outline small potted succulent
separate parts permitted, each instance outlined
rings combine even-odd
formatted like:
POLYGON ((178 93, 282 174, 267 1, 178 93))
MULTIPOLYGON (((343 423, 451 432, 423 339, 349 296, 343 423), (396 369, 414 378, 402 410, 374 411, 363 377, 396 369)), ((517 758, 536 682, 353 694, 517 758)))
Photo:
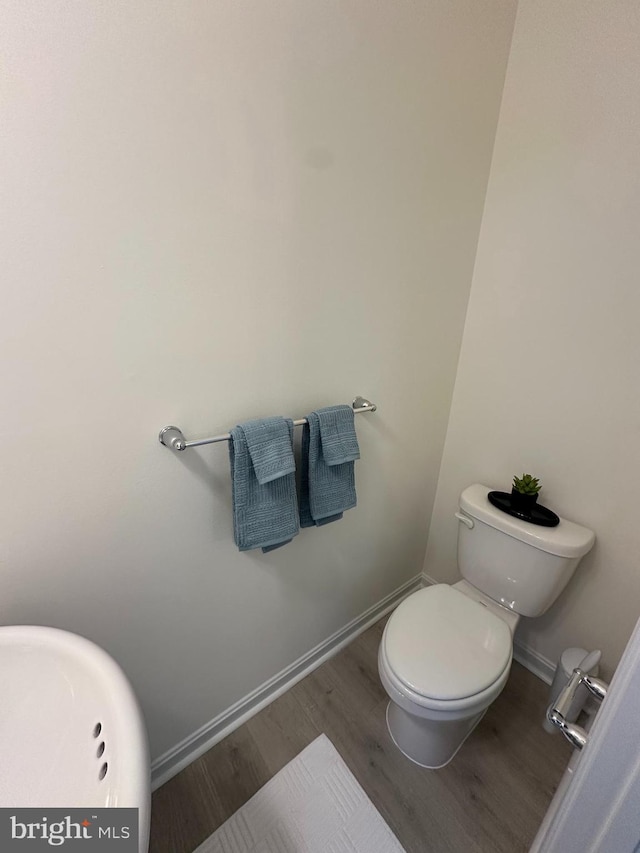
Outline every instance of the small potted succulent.
POLYGON ((523 474, 521 478, 514 475, 511 496, 512 494, 512 502, 515 507, 522 509, 530 509, 536 503, 541 486, 538 478, 534 477, 530 474, 523 474))

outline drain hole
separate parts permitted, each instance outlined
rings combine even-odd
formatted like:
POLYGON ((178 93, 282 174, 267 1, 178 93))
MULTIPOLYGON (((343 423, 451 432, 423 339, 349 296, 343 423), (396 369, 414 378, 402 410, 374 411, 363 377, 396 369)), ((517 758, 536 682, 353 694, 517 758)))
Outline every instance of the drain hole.
POLYGON ((99 773, 99 780, 103 780, 105 777, 107 773, 108 769, 108 764, 105 762, 102 766, 99 773))
POLYGON ((103 754, 105 750, 105 745, 104 741, 99 744, 97 751, 97 757, 100 758, 103 754))
POLYGON ((93 737, 96 738, 99 736, 102 730, 102 726, 100 722, 98 722, 95 726, 93 732, 93 737))

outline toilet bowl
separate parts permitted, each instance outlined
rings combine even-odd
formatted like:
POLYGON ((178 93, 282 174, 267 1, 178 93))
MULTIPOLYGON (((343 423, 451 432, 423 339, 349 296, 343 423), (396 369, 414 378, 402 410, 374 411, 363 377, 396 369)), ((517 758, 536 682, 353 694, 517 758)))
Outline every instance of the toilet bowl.
POLYGON ((449 762, 506 684, 512 660, 512 633, 518 621, 517 615, 505 610, 504 619, 492 612, 487 605, 469 596, 463 581, 461 589, 442 584, 425 588, 405 599, 388 622, 380 645, 378 663, 381 680, 391 700, 387 709, 387 724, 394 743, 407 757, 424 767, 436 769, 449 762))
POLYGON ((394 744, 413 762, 430 769, 440 768, 450 762, 507 682, 512 661, 513 635, 521 615, 540 615, 553 603, 568 581, 584 553, 591 549, 595 538, 592 531, 565 520, 556 528, 542 530, 528 522, 504 516, 487 501, 488 487, 476 485, 465 490, 460 498, 458 560, 463 579, 454 585, 436 584, 412 593, 396 609, 388 621, 379 648, 378 665, 381 681, 390 698, 387 710, 387 725, 394 744))

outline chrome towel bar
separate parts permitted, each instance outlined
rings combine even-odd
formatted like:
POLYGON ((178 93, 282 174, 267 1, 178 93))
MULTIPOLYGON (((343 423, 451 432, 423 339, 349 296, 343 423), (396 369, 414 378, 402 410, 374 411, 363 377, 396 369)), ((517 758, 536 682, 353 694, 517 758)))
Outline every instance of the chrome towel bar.
MULTIPOLYGON (((230 440, 231 435, 227 433, 207 438, 191 440, 186 440, 182 432, 178 427, 169 425, 164 427, 159 434, 159 439, 160 443, 172 450, 179 451, 192 447, 230 440)), ((352 402, 352 406, 355 413, 375 412, 377 408, 376 404, 358 395, 352 402)), ((306 417, 293 421, 295 427, 307 423, 306 417)))

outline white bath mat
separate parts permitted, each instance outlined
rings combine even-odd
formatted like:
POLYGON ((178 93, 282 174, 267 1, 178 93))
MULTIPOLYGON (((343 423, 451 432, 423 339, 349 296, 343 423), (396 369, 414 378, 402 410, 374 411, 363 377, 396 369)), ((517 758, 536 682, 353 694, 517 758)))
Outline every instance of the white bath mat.
POLYGON ((288 764, 200 846, 194 853, 406 853, 327 737, 322 734, 288 764))

